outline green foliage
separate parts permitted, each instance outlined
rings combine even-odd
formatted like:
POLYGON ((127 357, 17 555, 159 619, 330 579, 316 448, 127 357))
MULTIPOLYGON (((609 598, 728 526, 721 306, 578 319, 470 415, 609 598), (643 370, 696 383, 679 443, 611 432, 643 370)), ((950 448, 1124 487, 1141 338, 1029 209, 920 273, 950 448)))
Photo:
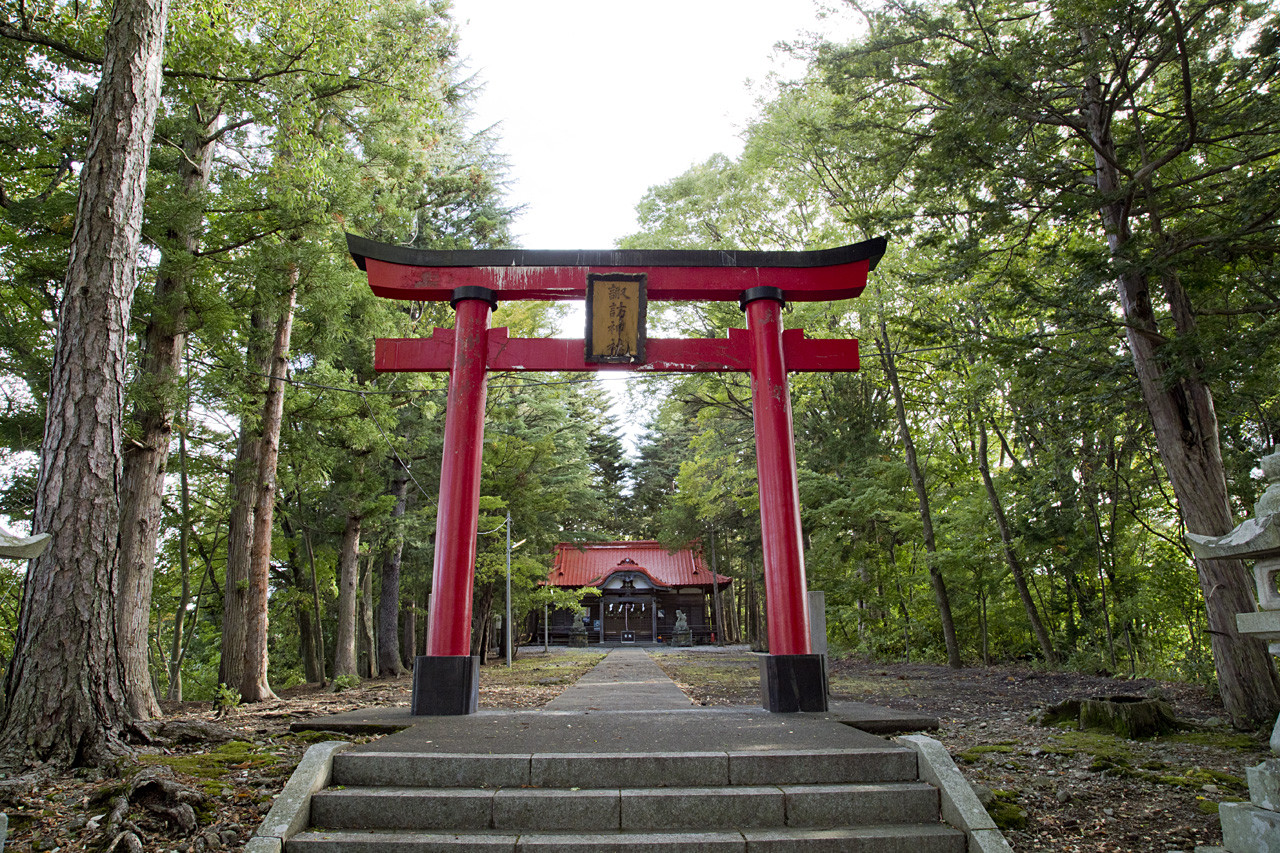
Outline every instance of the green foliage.
MULTIPOLYGON (((857 301, 789 306, 787 327, 863 341, 860 373, 792 375, 792 401, 809 587, 826 591, 830 642, 854 655, 936 661, 946 656, 929 570, 945 581, 966 661, 1045 660, 1029 612, 1043 620, 1059 666, 1211 682, 1213 671, 1202 591, 1182 543, 1183 525, 1145 409, 1114 281, 1119 271, 1140 269, 1156 290, 1186 290, 1187 305, 1156 307, 1164 384, 1199 376, 1213 389, 1233 509, 1247 512, 1260 488, 1249 476, 1258 452, 1280 444, 1280 312, 1277 308, 1277 11, 1263 4, 981 5, 890 2, 867 11, 868 32, 853 43, 813 45, 803 78, 778 84, 749 123, 740 157, 715 156, 645 193, 625 248, 806 249, 889 235, 891 248, 857 301), (1094 73, 1108 89, 1107 120, 1129 210, 1122 252, 1097 213, 1111 197, 1100 187, 1080 95, 1094 73), (891 347, 938 540, 929 554, 885 369, 891 347), (1030 607, 1015 587, 1015 565, 1025 576, 1030 607)), ((133 321, 130 408, 158 404, 185 433, 190 505, 166 482, 152 611, 156 675, 163 684, 179 610, 185 696, 230 703, 217 679, 230 500, 227 483, 237 432, 258 417, 273 316, 296 273, 298 290, 272 548, 271 679, 279 685, 312 678, 318 642, 332 655, 337 595, 337 552, 348 517, 362 520, 361 572, 401 549, 401 605, 422 607, 430 584, 446 376, 373 373, 371 339, 421 336, 452 321, 447 304, 399 304, 374 297, 344 251, 344 231, 420 248, 498 248, 511 242, 497 140, 465 129, 471 84, 461 75, 448 3, 416 0, 285 3, 185 4, 171 12, 164 96, 148 179, 147 246, 133 321), (147 331, 172 320, 184 355, 180 376, 164 379, 145 367, 147 331), (408 470, 407 509, 397 515, 390 484, 408 470), (151 292, 159 279, 180 282, 176 295, 151 292)), ((647 376, 630 384, 632 397, 652 404, 630 459, 601 384, 578 377, 491 377, 482 486, 482 532, 512 518, 511 574, 516 625, 535 609, 580 606, 583 595, 542 587, 556 542, 634 536, 713 549, 744 626, 762 576, 750 387, 742 375, 647 376)), ((41 40, 0 40, 0 409, 1 514, 29 516, 53 339, 95 68, 107 4, 11 9, 41 40)), ((662 334, 721 337, 744 321, 734 304, 650 306, 662 334)), ((503 608, 507 547, 502 532, 480 537, 473 612, 483 625, 503 608)), ((551 334, 560 306, 505 302, 493 320, 521 336, 551 334)), ((20 595, 20 568, 10 565, 0 583, 0 656, 8 656, 20 595)))
POLYGON ((219 684, 213 698, 214 710, 220 714, 225 713, 239 706, 241 699, 239 691, 224 684, 219 684))
MULTIPOLYGON (((1135 265, 1170 294, 1185 285, 1190 304, 1156 306, 1166 386, 1199 375, 1213 387, 1234 506, 1243 512, 1258 486, 1247 475, 1258 453, 1280 443, 1280 397, 1259 385, 1280 358, 1274 290, 1276 251, 1277 200, 1258 198, 1258 181, 1278 173, 1273 7, 1189 3, 1154 11, 1141 7, 972 6, 938 0, 922 4, 892 2, 867 11, 868 33, 850 44, 822 44, 808 51, 806 77, 779 85, 749 126, 740 158, 714 157, 648 192, 637 208, 641 230, 621 243, 634 248, 814 249, 888 233, 891 245, 861 299, 835 306, 794 305, 786 323, 817 336, 855 336, 865 341, 859 375, 791 376, 809 587, 826 591, 829 638, 838 648, 875 657, 941 659, 941 623, 928 580, 931 565, 946 583, 964 657, 973 662, 1044 657, 1029 623, 1034 607, 1060 665, 1091 672, 1141 674, 1213 681, 1203 595, 1182 543, 1182 522, 1144 404, 1114 287, 1118 271, 1135 265), (1107 88, 1107 118, 1130 200, 1128 245, 1118 257, 1098 213, 1103 204, 1080 91, 1096 70, 1107 88), (937 554, 924 553, 920 506, 907 477, 881 349, 892 346, 933 518, 937 554), (1015 589, 1015 565, 1026 578, 1026 599, 1015 589), (991 475, 991 495, 977 473, 984 463, 991 475)), ((723 548, 749 567, 756 522, 750 418, 742 382, 707 374, 667 382, 651 430, 641 439, 634 497, 642 518, 672 540, 728 529, 723 548)), ((717 335, 742 322, 730 305, 667 309, 662 320, 686 335, 717 335)))
POLYGON ((359 677, 352 675, 340 675, 331 679, 329 687, 331 692, 338 693, 358 687, 360 683, 359 677))

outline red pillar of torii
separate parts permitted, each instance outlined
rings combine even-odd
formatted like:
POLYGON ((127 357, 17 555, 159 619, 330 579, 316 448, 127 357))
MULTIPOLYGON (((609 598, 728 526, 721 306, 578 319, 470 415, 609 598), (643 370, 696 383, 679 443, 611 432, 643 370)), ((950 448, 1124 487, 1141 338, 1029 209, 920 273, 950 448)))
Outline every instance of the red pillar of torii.
POLYGON ((374 347, 377 371, 450 371, 426 656, 415 660, 413 707, 414 714, 464 714, 476 711, 478 659, 469 654, 487 371, 589 371, 615 369, 670 372, 750 372, 752 382, 770 654, 761 659, 762 704, 771 711, 826 710, 825 675, 820 658, 811 650, 788 371, 854 371, 858 366, 857 340, 808 340, 801 330, 783 330, 780 311, 786 302, 818 302, 857 297, 886 248, 884 238, 814 252, 419 250, 382 244, 348 235, 349 250, 377 295, 399 299, 451 302, 457 314, 454 329, 438 329, 428 339, 379 339, 374 347), (509 338, 505 328, 489 329, 490 314, 500 300, 559 300, 587 298, 589 281, 636 280, 651 301, 738 301, 746 315, 747 330, 732 329, 726 339, 649 339, 631 359, 606 364, 590 358, 583 340, 509 338))

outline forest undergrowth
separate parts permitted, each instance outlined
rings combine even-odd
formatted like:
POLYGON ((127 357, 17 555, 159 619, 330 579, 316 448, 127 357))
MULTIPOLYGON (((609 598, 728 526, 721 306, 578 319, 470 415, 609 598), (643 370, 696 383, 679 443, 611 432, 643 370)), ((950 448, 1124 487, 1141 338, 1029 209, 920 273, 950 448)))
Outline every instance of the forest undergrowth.
MULTIPOLYGON (((1015 851, 1192 851, 1197 844, 1220 844, 1216 803, 1247 798, 1245 768, 1267 757, 1265 733, 1241 733, 1228 728, 1220 703, 1203 687, 1181 683, 1108 678, 1014 666, 972 667, 957 671, 937 665, 845 660, 832 662, 832 700, 861 701, 937 716, 940 729, 928 733, 942 741, 998 819, 1015 851), (1041 727, 1029 721, 1036 709, 1074 697, 1119 694, 1160 695, 1190 727, 1174 735, 1135 742, 1100 733, 1041 727)), ((281 692, 279 701, 219 709, 205 702, 168 706, 165 718, 150 728, 153 743, 137 745, 138 755, 114 768, 55 772, 40 770, 0 780, 0 807, 10 818, 7 851, 97 851, 109 848, 121 825, 132 826, 148 850, 182 853, 242 849, 309 745, 326 739, 368 740, 372 737, 289 731, 295 721, 372 706, 408 704, 412 680, 407 677, 371 680, 336 693, 311 685, 281 692), (114 808, 143 780, 156 775, 190 792, 196 824, 192 831, 136 800, 108 832, 114 808)), ((482 668, 481 706, 487 708, 532 709, 542 706, 600 659, 600 654, 523 648, 510 671, 501 661, 482 668)), ((707 705, 756 705, 756 658, 742 646, 708 652, 655 652, 659 664, 695 701, 707 705)))

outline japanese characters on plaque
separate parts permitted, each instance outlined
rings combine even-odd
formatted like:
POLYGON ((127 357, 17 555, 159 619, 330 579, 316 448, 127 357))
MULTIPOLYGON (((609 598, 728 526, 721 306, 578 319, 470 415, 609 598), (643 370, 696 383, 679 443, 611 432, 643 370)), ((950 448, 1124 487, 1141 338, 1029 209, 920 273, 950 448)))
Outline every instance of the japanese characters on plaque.
POLYGON ((646 274, 588 274, 586 312, 585 361, 589 363, 643 364, 645 359, 646 311, 646 274))

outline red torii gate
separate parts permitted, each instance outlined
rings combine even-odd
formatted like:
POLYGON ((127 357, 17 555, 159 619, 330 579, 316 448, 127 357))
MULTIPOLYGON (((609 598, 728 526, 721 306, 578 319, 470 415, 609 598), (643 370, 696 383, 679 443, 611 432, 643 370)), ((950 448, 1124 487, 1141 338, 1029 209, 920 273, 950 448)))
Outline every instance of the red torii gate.
POLYGON ((783 330, 780 314, 785 302, 831 301, 859 296, 886 247, 885 238, 813 252, 617 250, 610 251, 420 250, 383 244, 348 234, 348 248, 376 295, 398 299, 450 302, 457 313, 454 329, 438 329, 427 339, 379 339, 374 347, 376 371, 450 371, 426 655, 414 660, 413 714, 474 714, 478 695, 478 659, 469 654, 487 371, 588 371, 617 369, 671 372, 750 372, 752 385, 770 654, 761 660, 762 704, 771 711, 826 711, 826 678, 820 657, 811 650, 788 371, 855 371, 859 367, 857 340, 809 340, 801 330, 783 330), (638 283, 649 299, 677 301, 738 301, 747 318, 747 330, 733 329, 725 339, 649 339, 625 360, 592 359, 583 340, 509 338, 506 328, 490 329, 490 314, 500 300, 562 300, 587 298, 591 283, 619 280, 638 283))

